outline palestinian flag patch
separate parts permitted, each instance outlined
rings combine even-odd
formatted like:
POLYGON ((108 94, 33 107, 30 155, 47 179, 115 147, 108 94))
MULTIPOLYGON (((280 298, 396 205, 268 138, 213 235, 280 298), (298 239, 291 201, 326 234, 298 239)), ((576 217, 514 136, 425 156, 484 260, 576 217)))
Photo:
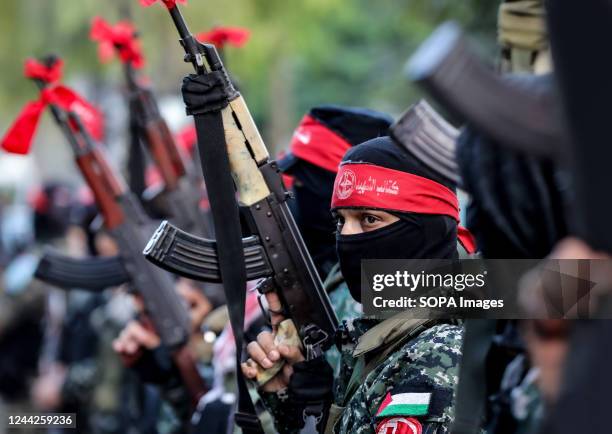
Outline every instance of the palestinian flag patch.
POLYGON ((377 418, 383 418, 393 416, 424 416, 428 414, 432 393, 424 392, 413 392, 393 393, 389 392, 381 404, 376 415, 377 418))

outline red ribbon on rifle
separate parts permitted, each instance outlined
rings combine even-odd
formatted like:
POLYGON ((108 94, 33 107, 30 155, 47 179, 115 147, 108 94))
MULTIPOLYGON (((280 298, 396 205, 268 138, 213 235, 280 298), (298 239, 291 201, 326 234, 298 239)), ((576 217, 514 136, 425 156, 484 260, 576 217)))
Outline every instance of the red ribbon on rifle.
POLYGON ((123 63, 131 62, 131 65, 135 68, 140 68, 144 66, 144 59, 135 27, 129 21, 121 21, 113 26, 99 16, 93 19, 90 35, 90 39, 99 43, 98 55, 102 62, 108 62, 116 52, 123 63))
MULTIPOLYGON (((168 9, 173 9, 176 5, 177 3, 186 4, 188 0, 161 0, 168 9)), ((140 4, 145 7, 151 6, 153 4, 157 2, 159 0, 140 0, 140 4)))
POLYGON ((214 44, 217 48, 222 49, 226 44, 241 48, 250 38, 250 33, 248 29, 236 27, 216 27, 207 32, 200 33, 195 37, 201 42, 208 42, 214 44))
POLYGON ((54 104, 66 111, 73 112, 78 115, 82 123, 95 140, 101 140, 103 136, 103 116, 98 110, 75 91, 65 86, 56 84, 61 78, 62 61, 58 60, 51 67, 32 59, 28 59, 25 64, 24 75, 28 78, 40 80, 49 85, 41 91, 39 100, 31 101, 26 104, 1 141, 0 146, 7 152, 19 154, 27 154, 30 150, 33 137, 37 129, 42 112, 48 104, 54 104))

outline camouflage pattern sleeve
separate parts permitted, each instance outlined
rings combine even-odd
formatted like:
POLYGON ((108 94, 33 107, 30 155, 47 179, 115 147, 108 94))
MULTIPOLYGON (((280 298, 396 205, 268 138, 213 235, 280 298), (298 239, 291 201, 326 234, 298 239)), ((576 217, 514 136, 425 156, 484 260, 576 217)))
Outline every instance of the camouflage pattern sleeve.
MULTIPOLYGON (((361 304, 356 302, 352 297, 345 282, 343 280, 329 295, 331 304, 339 320, 343 322, 361 317, 362 313, 361 304)), ((325 354, 328 362, 334 371, 335 377, 341 374, 341 352, 333 345, 325 354)))
POLYGON ((448 433, 454 416, 454 388, 457 382, 462 340, 462 327, 454 325, 439 324, 423 332, 418 336, 405 344, 400 350, 394 353, 369 374, 350 399, 340 418, 334 427, 334 432, 341 434, 360 434, 381 432, 386 433, 388 428, 393 428, 402 433, 448 433))

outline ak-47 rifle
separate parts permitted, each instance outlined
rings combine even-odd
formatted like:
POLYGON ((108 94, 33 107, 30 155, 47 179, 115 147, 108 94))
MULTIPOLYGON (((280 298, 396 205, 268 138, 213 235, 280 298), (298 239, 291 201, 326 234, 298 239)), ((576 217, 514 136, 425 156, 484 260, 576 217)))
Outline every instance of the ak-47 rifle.
MULTIPOLYGON (((289 329, 294 326, 309 359, 318 356, 334 342, 338 321, 311 258, 301 237, 287 204, 289 195, 285 188, 277 164, 272 161, 242 96, 233 86, 214 45, 202 44, 190 33, 175 0, 163 0, 180 35, 180 41, 186 53, 185 61, 192 63, 197 74, 186 79, 198 80, 203 92, 192 96, 204 105, 196 109, 188 108, 188 113, 194 115, 198 139, 198 145, 216 232, 221 276, 224 284, 239 358, 242 349, 245 287, 243 252, 240 241, 241 235, 237 226, 238 216, 234 194, 237 189, 241 208, 252 222, 252 232, 270 267, 269 272, 259 286, 260 292, 275 291, 281 302, 284 314, 290 318, 282 323, 289 329)), ((176 237, 182 233, 165 223, 152 238, 145 252, 150 260, 167 269, 171 268, 162 255, 155 255, 163 245, 181 244, 180 249, 190 249, 194 243, 184 243, 187 239, 196 240, 194 236, 176 237)), ((235 417, 236 423, 249 432, 262 432, 257 419, 252 417, 252 408, 242 376, 238 376, 239 395, 239 409, 235 417)), ((259 377, 263 381, 273 377, 283 366, 279 363, 259 377)), ((146 5, 155 1, 145 0, 146 5)), ((208 242, 200 239, 201 244, 208 242)))
POLYGON ((420 100, 406 111, 391 127, 389 133, 396 143, 401 145, 427 166, 456 185, 460 185, 461 181, 455 156, 456 148, 456 141, 459 135, 459 131, 449 123, 425 100, 420 100))
MULTIPOLYGON (((196 367, 194 359, 187 345, 190 334, 189 314, 174 288, 174 283, 171 275, 153 266, 143 258, 141 251, 146 242, 146 234, 151 224, 137 200, 126 188, 125 183, 111 167, 102 151, 95 143, 79 117, 75 112, 62 109, 51 102, 49 107, 55 120, 71 147, 75 157, 76 164, 94 195, 104 223, 105 229, 112 235, 118 246, 123 267, 131 283, 137 292, 142 295, 146 313, 164 346, 170 350, 173 360, 195 405, 206 389, 196 367)), ((42 92, 48 84, 41 80, 35 80, 42 92)), ((49 65, 55 62, 56 58, 48 58, 45 63, 49 65)))
MULTIPOLYGON (((163 208, 164 215, 168 215, 175 224, 184 229, 203 236, 212 236, 210 217, 203 212, 199 206, 203 191, 198 173, 191 161, 183 157, 166 123, 159 110, 156 99, 150 89, 141 84, 136 70, 143 65, 143 58, 136 43, 137 33, 129 23, 123 23, 118 31, 101 19, 96 17, 92 29, 92 37, 102 43, 110 43, 120 55, 123 64, 129 95, 130 114, 135 124, 135 140, 145 144, 164 182, 163 190, 154 198, 149 198, 163 208)), ((77 259, 66 256, 55 250, 48 249, 43 252, 35 277, 65 289, 77 288, 94 291, 98 291, 128 282, 129 278, 119 258, 103 258, 77 259)), ((218 265, 207 263, 204 269, 208 276, 214 276, 220 281, 218 265)), ((215 253, 216 246, 212 244, 196 251, 209 257, 215 253)), ((132 143, 132 146, 140 146, 140 143, 132 143)))
POLYGON ((129 90, 130 106, 136 108, 136 119, 142 140, 149 152, 164 182, 161 201, 163 205, 165 214, 177 225, 195 233, 206 236, 212 235, 208 217, 201 210, 199 205, 202 198, 203 189, 201 179, 192 163, 182 156, 165 120, 161 115, 155 98, 151 90, 140 84, 134 67, 128 63, 124 67, 129 90))
POLYGON ((530 88, 522 87, 509 77, 501 77, 488 67, 470 50, 462 31, 457 24, 450 22, 442 25, 422 44, 409 61, 407 71, 410 79, 420 85, 437 101, 458 118, 463 121, 468 121, 480 130, 503 145, 534 155, 564 159, 569 148, 567 130, 564 126, 559 101, 552 85, 549 90, 536 93, 530 88))

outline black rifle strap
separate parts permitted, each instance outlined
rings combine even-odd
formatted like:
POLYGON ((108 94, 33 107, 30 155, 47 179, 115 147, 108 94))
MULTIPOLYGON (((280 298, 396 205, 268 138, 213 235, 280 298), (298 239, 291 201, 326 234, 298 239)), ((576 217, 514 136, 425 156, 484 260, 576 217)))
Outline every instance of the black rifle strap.
POLYGON ((140 140, 142 133, 138 120, 136 103, 131 99, 129 102, 129 132, 130 142, 127 167, 128 171, 129 186, 131 191, 142 201, 142 195, 146 188, 145 169, 145 157, 140 140))
POLYGON ((486 369, 486 361, 496 329, 496 320, 473 319, 465 321, 465 328, 459 379, 455 400, 455 420, 451 430, 451 434, 480 434, 484 415, 484 410, 487 397, 486 369))
POLYGON ((244 320, 246 293, 246 274, 238 206, 236 202, 234 185, 228 157, 221 111, 213 111, 194 115, 198 142, 198 148, 212 214, 217 243, 218 258, 222 280, 224 287, 231 325, 235 340, 238 393, 238 409, 235 415, 235 421, 245 434, 264 433, 252 403, 246 382, 241 373, 241 365, 244 334, 244 320))

